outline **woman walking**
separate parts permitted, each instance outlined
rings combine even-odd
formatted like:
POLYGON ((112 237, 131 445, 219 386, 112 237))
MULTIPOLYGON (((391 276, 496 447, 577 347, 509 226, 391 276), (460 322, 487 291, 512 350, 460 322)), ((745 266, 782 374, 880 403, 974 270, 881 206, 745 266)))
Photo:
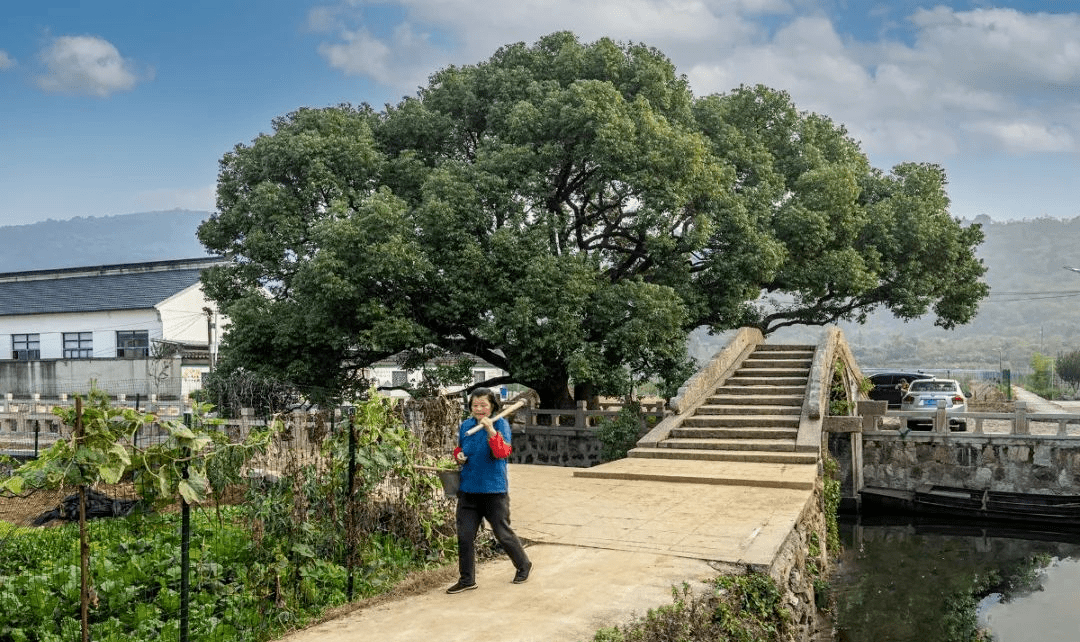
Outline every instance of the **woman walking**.
POLYGON ((510 526, 510 511, 508 490, 507 459, 511 452, 511 430, 508 422, 503 418, 492 421, 491 417, 498 412, 500 405, 498 397, 490 389, 481 388, 472 392, 468 399, 472 416, 462 422, 458 431, 458 446, 453 453, 455 460, 462 465, 456 515, 459 561, 459 581, 447 589, 447 593, 458 593, 476 588, 475 575, 475 540, 482 519, 486 518, 496 538, 508 554, 516 570, 512 583, 519 584, 528 580, 532 565, 520 541, 510 526))

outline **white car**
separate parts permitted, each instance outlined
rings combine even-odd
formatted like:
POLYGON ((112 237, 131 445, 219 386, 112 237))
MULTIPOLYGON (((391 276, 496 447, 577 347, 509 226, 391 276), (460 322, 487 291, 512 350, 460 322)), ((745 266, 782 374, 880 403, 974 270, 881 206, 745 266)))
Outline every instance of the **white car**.
MULTIPOLYGON (((930 413, 935 412, 940 401, 944 402, 945 411, 952 430, 966 431, 966 422, 961 419, 953 418, 952 415, 967 412, 966 400, 967 396, 957 380, 932 378, 915 380, 911 382, 901 401, 900 411, 924 411, 930 413)), ((906 425, 909 430, 930 430, 932 426, 932 418, 906 418, 906 425)))

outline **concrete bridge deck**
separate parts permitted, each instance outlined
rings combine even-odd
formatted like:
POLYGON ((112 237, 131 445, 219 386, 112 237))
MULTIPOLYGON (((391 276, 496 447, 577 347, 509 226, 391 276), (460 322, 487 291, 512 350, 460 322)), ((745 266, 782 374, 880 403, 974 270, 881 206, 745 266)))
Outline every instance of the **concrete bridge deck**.
MULTIPOLYGON (((732 567, 769 567, 811 499, 813 490, 713 483, 716 477, 769 477, 778 474, 783 464, 748 465, 743 462, 673 462, 683 482, 574 477, 574 469, 544 466, 510 465, 510 479, 513 528, 530 543, 527 550, 535 565, 529 581, 519 586, 509 583, 515 571, 506 557, 478 565, 478 590, 448 596, 443 590, 456 579, 456 567, 441 574, 443 583, 412 597, 366 608, 285 637, 286 642, 342 642, 354 640, 468 642, 478 640, 564 642, 591 640, 595 631, 671 602, 671 589, 686 582, 697 585, 732 567)), ((634 465, 656 465, 644 459, 634 465)))

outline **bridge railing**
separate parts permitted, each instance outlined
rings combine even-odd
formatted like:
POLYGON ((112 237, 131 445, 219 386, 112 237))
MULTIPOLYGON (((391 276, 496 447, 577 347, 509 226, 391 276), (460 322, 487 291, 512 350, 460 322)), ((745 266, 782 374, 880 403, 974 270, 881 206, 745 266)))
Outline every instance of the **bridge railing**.
POLYGON ((1014 412, 979 412, 947 413, 945 409, 909 411, 889 411, 884 415, 878 415, 873 422, 873 431, 891 432, 884 424, 884 418, 898 418, 902 429, 909 418, 932 422, 931 434, 949 434, 953 436, 976 435, 996 435, 1027 436, 1080 439, 1080 414, 1068 413, 1031 413, 1026 403, 1017 402, 1014 412), (962 420, 966 425, 966 431, 954 431, 949 428, 949 423, 962 420))
MULTIPOLYGON (((515 412, 514 423, 521 422, 526 429, 540 427, 544 428, 553 427, 582 429, 597 427, 600 421, 618 416, 623 408, 623 403, 602 403, 600 409, 589 409, 586 401, 578 401, 574 409, 537 409, 533 401, 529 400, 526 406, 515 412)), ((650 416, 657 422, 663 419, 669 412, 665 409, 665 404, 663 400, 654 402, 641 404, 642 421, 647 421, 650 416)))

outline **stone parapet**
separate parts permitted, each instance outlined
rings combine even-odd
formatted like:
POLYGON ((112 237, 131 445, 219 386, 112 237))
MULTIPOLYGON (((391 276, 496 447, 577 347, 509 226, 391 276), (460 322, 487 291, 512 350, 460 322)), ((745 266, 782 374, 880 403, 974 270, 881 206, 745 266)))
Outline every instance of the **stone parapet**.
POLYGON ((512 428, 512 441, 513 451, 509 459, 510 463, 586 468, 602 463, 602 444, 598 438, 596 429, 584 428, 569 428, 534 426, 526 428, 515 424, 512 428))
POLYGON ((908 436, 903 439, 863 435, 862 444, 864 485, 902 490, 912 490, 926 484, 1010 492, 1057 495, 1080 495, 1080 440, 1021 435, 1001 436, 984 435, 945 440, 928 435, 908 436))

